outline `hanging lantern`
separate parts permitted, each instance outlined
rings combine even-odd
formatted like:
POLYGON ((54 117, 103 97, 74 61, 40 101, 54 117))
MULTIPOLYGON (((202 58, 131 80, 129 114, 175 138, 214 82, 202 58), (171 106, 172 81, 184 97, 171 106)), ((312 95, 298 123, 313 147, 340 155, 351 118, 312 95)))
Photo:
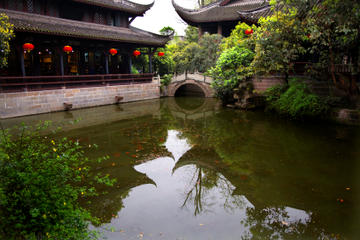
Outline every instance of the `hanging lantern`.
POLYGON ((160 57, 164 56, 164 52, 158 52, 158 56, 160 57))
POLYGON ((142 54, 141 53, 141 52, 137 50, 135 50, 134 52, 133 50, 133 55, 136 57, 142 54))
POLYGON ((23 43, 23 48, 27 53, 28 51, 28 53, 34 49, 34 45, 30 43, 26 43, 24 45, 23 43))
POLYGON ((114 48, 111 48, 109 51, 109 52, 112 56, 116 55, 118 51, 114 48))
POLYGON ((68 54, 73 51, 73 48, 71 46, 67 45, 63 47, 63 51, 67 53, 68 54))
POLYGON ((245 32, 246 35, 250 35, 254 32, 253 29, 246 29, 245 32))

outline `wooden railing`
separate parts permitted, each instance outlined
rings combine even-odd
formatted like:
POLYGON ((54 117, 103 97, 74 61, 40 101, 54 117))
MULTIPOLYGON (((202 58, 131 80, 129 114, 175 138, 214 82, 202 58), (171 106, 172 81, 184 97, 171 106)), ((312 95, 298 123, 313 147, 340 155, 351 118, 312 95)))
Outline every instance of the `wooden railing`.
POLYGON ((15 77, 0 77, 0 92, 8 92, 31 91, 65 88, 75 88, 82 87, 99 86, 122 85, 131 84, 148 83, 152 81, 153 75, 151 72, 146 74, 117 74, 95 75, 77 75, 55 76, 37 76, 15 77))
MULTIPOLYGON (((292 67, 290 73, 295 73, 302 74, 306 72, 307 68, 311 69, 313 63, 309 62, 293 62, 295 63, 291 63, 292 67)), ((354 70, 354 65, 352 64, 336 64, 334 65, 335 69, 335 73, 352 73, 354 70)), ((331 67, 329 66, 328 70, 329 72, 331 71, 331 67)), ((360 68, 360 65, 357 67, 360 68)))

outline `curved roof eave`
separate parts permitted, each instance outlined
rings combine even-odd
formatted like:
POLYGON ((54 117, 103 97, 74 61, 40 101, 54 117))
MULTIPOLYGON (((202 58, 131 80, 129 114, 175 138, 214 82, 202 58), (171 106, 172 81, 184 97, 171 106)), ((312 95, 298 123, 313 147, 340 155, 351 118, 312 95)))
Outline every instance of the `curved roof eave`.
POLYGON ((118 42, 127 43, 140 44, 148 46, 164 46, 170 39, 170 37, 156 34, 135 28, 131 27, 130 28, 118 27, 72 20, 53 17, 10 10, 0 9, 0 13, 4 13, 9 16, 10 21, 14 26, 15 30, 21 32, 30 32, 42 34, 53 35, 86 39, 101 40, 118 42))
POLYGON ((201 8, 196 10, 192 9, 187 9, 180 6, 173 0, 171 1, 176 11, 182 19, 186 22, 191 25, 195 25, 201 23, 213 22, 232 21, 236 21, 241 20, 241 16, 237 13, 240 11, 253 11, 253 9, 257 9, 262 6, 267 5, 267 2, 263 0, 252 0, 236 1, 231 3, 227 5, 221 6, 224 1, 218 1, 212 4, 207 5, 201 8))
POLYGON ((136 3, 126 0, 71 0, 73 1, 96 6, 101 7, 122 11, 128 12, 132 14, 138 15, 142 15, 154 5, 154 0, 151 3, 147 4, 142 4, 136 3))
POLYGON ((257 23, 261 16, 262 17, 266 17, 272 14, 272 9, 270 5, 267 5, 251 11, 238 11, 238 13, 242 20, 249 23, 257 23))

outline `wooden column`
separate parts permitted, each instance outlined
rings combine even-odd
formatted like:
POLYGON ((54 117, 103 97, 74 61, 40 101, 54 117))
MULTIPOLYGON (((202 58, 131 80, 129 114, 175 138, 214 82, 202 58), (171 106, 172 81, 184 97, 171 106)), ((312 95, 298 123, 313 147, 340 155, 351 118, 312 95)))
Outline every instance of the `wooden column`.
POLYGON ((217 28, 217 34, 222 35, 222 27, 221 23, 218 23, 217 28))
POLYGON ((21 72, 22 76, 26 76, 25 66, 24 59, 24 49, 23 51, 22 46, 19 46, 17 49, 18 53, 20 57, 20 64, 21 72))
POLYGON ((151 48, 148 49, 149 63, 149 73, 152 73, 152 57, 153 53, 151 48))
POLYGON ((62 50, 60 49, 59 53, 60 67, 60 73, 62 77, 64 74, 64 54, 62 50))
POLYGON ((127 55, 128 57, 129 73, 131 74, 132 72, 132 57, 131 56, 133 55, 129 54, 127 55))
POLYGON ((106 51, 105 54, 105 74, 109 74, 109 55, 106 51))
POLYGON ((200 25, 198 26, 199 32, 199 39, 203 36, 204 32, 202 26, 200 25))

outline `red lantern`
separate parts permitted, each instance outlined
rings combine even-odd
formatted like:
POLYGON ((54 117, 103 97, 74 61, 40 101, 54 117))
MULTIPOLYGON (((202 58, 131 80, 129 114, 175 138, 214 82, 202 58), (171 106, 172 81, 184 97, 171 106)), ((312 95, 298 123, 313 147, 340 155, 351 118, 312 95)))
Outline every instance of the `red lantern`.
POLYGON ((67 45, 63 47, 63 51, 67 53, 68 54, 73 51, 73 48, 71 46, 67 45))
POLYGON ((141 53, 141 52, 137 50, 136 49, 133 53, 134 56, 136 57, 142 54, 141 53))
POLYGON ((28 52, 28 53, 34 49, 34 45, 30 43, 27 43, 23 44, 23 49, 28 52))
POLYGON ((251 35, 253 33, 253 29, 246 29, 245 32, 246 35, 251 35))
POLYGON ((158 56, 160 57, 164 56, 164 52, 158 52, 158 56))
POLYGON ((112 56, 116 55, 118 51, 114 48, 111 48, 109 51, 109 52, 112 56))

